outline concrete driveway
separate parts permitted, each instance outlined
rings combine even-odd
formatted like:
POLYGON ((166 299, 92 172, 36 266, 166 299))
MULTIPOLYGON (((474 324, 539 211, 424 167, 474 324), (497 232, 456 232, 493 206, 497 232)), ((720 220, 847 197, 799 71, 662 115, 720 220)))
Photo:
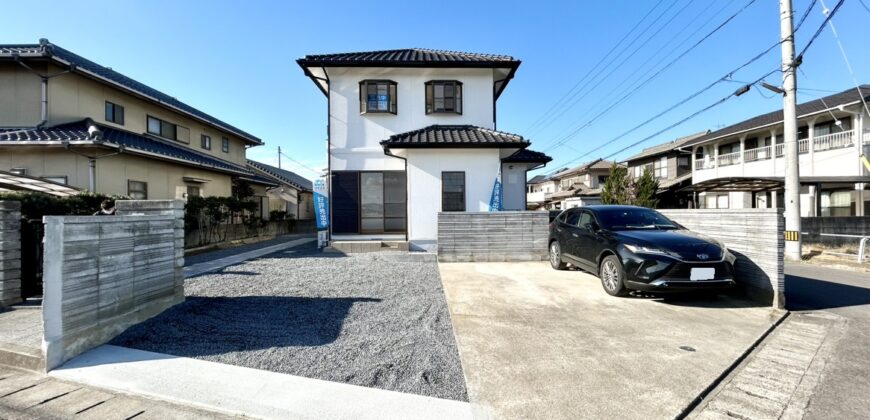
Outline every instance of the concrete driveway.
POLYGON ((450 310, 471 402, 480 418, 673 418, 678 415, 758 339, 783 313, 734 296, 712 295, 664 299, 645 297, 613 298, 604 292, 597 278, 580 271, 555 271, 545 262, 524 263, 442 263, 439 267, 450 310))

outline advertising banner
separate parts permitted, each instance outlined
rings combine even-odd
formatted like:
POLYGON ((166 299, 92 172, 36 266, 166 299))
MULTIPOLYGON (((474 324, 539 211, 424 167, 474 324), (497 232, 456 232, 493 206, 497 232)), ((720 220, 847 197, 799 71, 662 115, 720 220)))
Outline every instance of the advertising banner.
POLYGON ((500 180, 501 176, 500 169, 495 179, 491 197, 489 205, 489 211, 491 212, 504 210, 503 209, 502 184, 500 180))
POLYGON ((322 178, 315 180, 313 190, 313 201, 316 221, 316 225, 318 232, 318 245, 320 248, 327 246, 327 241, 329 222, 329 213, 328 192, 325 179, 322 178))

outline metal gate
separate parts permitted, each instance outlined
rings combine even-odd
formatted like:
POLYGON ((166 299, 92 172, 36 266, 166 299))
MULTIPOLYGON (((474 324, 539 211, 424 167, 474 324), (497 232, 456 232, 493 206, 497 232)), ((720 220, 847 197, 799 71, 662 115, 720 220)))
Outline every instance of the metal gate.
POLYGON ((43 246, 44 226, 41 219, 25 220, 21 221, 21 287, 22 299, 25 299, 36 296, 41 296, 43 292, 43 246))

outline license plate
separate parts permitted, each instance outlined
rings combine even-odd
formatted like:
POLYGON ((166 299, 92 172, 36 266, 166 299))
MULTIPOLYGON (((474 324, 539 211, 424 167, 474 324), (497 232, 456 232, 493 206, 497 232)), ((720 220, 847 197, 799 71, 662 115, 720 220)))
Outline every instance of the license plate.
POLYGON ((692 281, 705 280, 709 280, 714 279, 715 275, 715 268, 709 268, 699 267, 697 268, 691 268, 690 275, 690 280, 692 281))

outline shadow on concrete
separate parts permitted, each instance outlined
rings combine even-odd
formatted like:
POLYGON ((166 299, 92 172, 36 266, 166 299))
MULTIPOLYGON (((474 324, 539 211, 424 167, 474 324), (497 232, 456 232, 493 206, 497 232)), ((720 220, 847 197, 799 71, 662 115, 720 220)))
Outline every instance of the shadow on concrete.
POLYGON ((802 276, 785 275, 786 303, 788 309, 802 310, 811 309, 815 310, 828 309, 866 305, 870 304, 870 283, 867 288, 802 276))
POLYGON ((669 305, 687 307, 714 308, 748 308, 769 307, 770 303, 751 298, 740 288, 738 287, 729 291, 694 291, 666 294, 655 295, 653 299, 658 302, 669 305))
POLYGON ((205 356, 278 347, 307 346, 320 346, 334 342, 340 334, 344 320, 353 305, 357 303, 378 303, 381 299, 365 298, 321 298, 266 296, 220 297, 199 297, 195 296, 153 318, 128 329, 109 343, 115 345, 149 351, 187 357, 205 356))

